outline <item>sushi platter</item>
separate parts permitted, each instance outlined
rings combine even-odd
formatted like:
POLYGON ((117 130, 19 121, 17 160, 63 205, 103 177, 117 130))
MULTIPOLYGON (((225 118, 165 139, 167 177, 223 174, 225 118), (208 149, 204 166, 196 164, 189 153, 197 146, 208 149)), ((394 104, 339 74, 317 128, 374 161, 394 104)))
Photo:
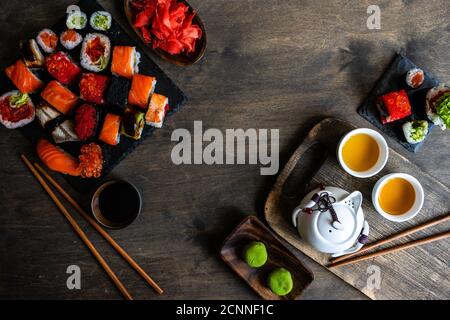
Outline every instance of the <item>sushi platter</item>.
POLYGON ((450 101, 447 97, 450 90, 447 86, 441 84, 429 73, 423 70, 406 57, 398 54, 358 110, 359 114, 383 132, 395 139, 410 152, 417 152, 435 126, 443 130, 447 127, 443 118, 450 118, 450 110, 446 110, 446 103, 450 101), (438 104, 442 104, 443 108, 439 108, 438 104))
POLYGON ((36 37, 17 44, 20 55, 13 60, 1 75, 0 82, 2 88, 0 122, 9 129, 17 129, 35 145, 38 156, 49 169, 61 173, 78 192, 89 192, 122 160, 157 129, 163 127, 164 119, 179 110, 187 99, 184 94, 142 50, 139 46, 96 1, 83 0, 69 10, 56 25, 36 33, 36 37))

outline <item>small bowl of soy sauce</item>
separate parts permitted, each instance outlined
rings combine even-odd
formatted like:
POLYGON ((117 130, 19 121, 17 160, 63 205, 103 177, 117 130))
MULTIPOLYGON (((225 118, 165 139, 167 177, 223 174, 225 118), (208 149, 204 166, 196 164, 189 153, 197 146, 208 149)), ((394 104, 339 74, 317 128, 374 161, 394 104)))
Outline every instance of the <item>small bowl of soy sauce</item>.
POLYGON ((140 212, 142 207, 142 198, 140 193, 134 185, 124 180, 111 180, 103 184, 97 189, 92 198, 91 205, 92 212, 96 220, 102 225, 108 228, 115 229, 121 229, 128 226, 136 219, 140 212))

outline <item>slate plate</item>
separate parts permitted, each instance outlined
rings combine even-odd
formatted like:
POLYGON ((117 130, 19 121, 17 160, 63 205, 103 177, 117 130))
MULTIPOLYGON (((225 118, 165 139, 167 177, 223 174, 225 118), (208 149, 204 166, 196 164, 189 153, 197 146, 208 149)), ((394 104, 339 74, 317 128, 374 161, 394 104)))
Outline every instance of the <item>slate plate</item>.
POLYGON ((403 146, 408 150, 412 152, 417 152, 422 144, 426 141, 416 144, 409 144, 403 135, 402 126, 406 121, 415 120, 427 120, 429 123, 430 133, 434 126, 427 117, 425 111, 425 98, 428 90, 440 84, 432 75, 422 68, 417 66, 410 60, 399 54, 397 54, 390 66, 378 81, 374 88, 370 93, 363 103, 358 109, 359 114, 383 132, 397 140, 403 146), (412 116, 389 124, 383 125, 380 120, 380 115, 376 107, 375 102, 378 97, 387 93, 401 89, 406 89, 412 106, 412 116), (425 73, 425 80, 423 85, 416 89, 410 88, 406 83, 406 73, 413 68, 421 68, 425 73))
MULTIPOLYGON (((164 73, 144 52, 139 43, 133 40, 113 18, 112 28, 105 32, 100 32, 105 34, 110 38, 112 46, 119 45, 136 46, 138 50, 141 54, 140 73, 157 77, 156 92, 168 96, 171 109, 167 115, 169 116, 176 112, 186 102, 187 98, 184 94, 164 73)), ((111 170, 136 148, 143 140, 151 136, 155 128, 146 125, 141 139, 136 141, 126 137, 122 136, 120 142, 117 146, 110 146, 98 141, 97 142, 102 148, 105 161, 103 175, 98 179, 84 179, 76 177, 65 176, 68 182, 78 191, 82 193, 90 192, 94 188, 101 183, 111 170)), ((45 136, 52 141, 51 137, 41 128, 36 120, 31 124, 18 130, 34 144, 36 143, 39 138, 45 136)), ((94 12, 100 10, 104 10, 100 4, 96 1, 88 0, 81 0, 77 5, 89 16, 94 12)), ((66 151, 77 157, 80 149, 84 143, 80 142, 71 142, 58 145, 66 151)), ((7 77, 3 71, 0 76, 0 86, 2 89, 2 93, 15 89, 14 85, 7 77)), ((66 29, 66 17, 65 12, 61 12, 62 18, 51 29, 59 35, 66 29)), ((77 63, 79 62, 80 51, 81 45, 74 50, 68 51, 59 44, 57 50, 60 51, 68 52, 77 63)), ((98 108, 102 110, 102 117, 108 112, 120 113, 120 108, 116 108, 112 106, 103 105, 98 108)), ((78 31, 84 37, 87 33, 94 32, 99 32, 92 29, 89 25, 84 30, 78 31)), ((45 72, 40 73, 41 79, 47 83, 52 77, 45 72)), ((74 85, 69 88, 76 94, 79 94, 78 83, 76 80, 74 85)), ((32 99, 36 104, 39 100, 39 94, 33 94, 32 99)), ((110 64, 103 73, 110 76, 110 64)), ((15 62, 20 57, 18 56, 11 61, 9 65, 15 62)), ((36 34, 41 30, 36 30, 36 34)))

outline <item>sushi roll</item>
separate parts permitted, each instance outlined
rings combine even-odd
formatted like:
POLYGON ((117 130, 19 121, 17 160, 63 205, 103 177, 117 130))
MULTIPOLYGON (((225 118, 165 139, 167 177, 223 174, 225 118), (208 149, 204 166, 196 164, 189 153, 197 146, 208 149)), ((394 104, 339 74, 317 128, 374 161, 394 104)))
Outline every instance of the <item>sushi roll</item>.
POLYGON ((427 94, 426 99, 426 113, 431 122, 438 126, 443 130, 450 128, 450 88, 444 84, 442 84, 437 87, 430 89, 427 94))
POLYGON ((421 142, 424 141, 429 131, 428 121, 424 120, 417 120, 413 121, 404 123, 402 127, 404 134, 405 137, 408 143, 412 144, 416 144, 421 142))
POLYGON ((55 50, 58 44, 58 37, 52 30, 48 29, 42 29, 44 30, 40 31, 36 39, 37 43, 38 43, 45 53, 53 53, 55 50))
POLYGON ((155 89, 156 83, 156 78, 149 76, 139 74, 135 74, 132 79, 132 83, 130 91, 128 97, 128 103, 139 107, 145 109, 147 108, 150 96, 152 95, 155 89))
POLYGON ((104 35, 97 33, 91 33, 87 34, 83 42, 81 52, 80 59, 82 67, 90 71, 95 72, 100 72, 106 69, 110 59, 111 49, 111 43, 108 37, 104 35))
POLYGON ((33 68, 40 68, 44 66, 45 62, 45 60, 43 55, 37 43, 34 39, 29 40, 20 42, 20 51, 24 62, 26 66, 26 67, 33 68))
POLYGON ((105 143, 111 145, 117 145, 120 141, 120 134, 119 129, 120 131, 121 118, 120 116, 110 113, 108 113, 105 118, 101 132, 98 139, 105 143))
POLYGON ((5 72, 8 77, 14 84, 22 93, 32 93, 36 91, 41 88, 44 84, 25 64, 22 60, 18 60, 15 64, 10 66, 5 69, 5 72))
POLYGON ((84 101, 99 104, 103 104, 105 101, 105 94, 108 84, 109 79, 107 76, 90 73, 83 74, 79 85, 80 89, 80 96, 84 101))
POLYGON ((65 31, 60 35, 60 41, 63 46, 68 50, 72 50, 76 47, 82 42, 83 38, 79 33, 74 30, 69 29, 65 31))
POLYGON ((112 20, 111 14, 105 11, 96 11, 91 15, 90 20, 90 24, 93 29, 100 31, 106 31, 110 29, 111 28, 112 20))
POLYGON ((130 79, 132 78, 134 74, 139 72, 140 54, 135 47, 125 46, 115 46, 113 50, 112 62, 111 67, 111 73, 130 79))
POLYGON ((424 71, 418 68, 413 68, 415 69, 412 69, 407 73, 406 80, 407 85, 412 88, 415 89, 419 88, 424 83, 425 77, 424 71))
POLYGON ((85 13, 78 10, 76 10, 69 13, 68 14, 66 22, 66 25, 68 29, 75 29, 80 30, 85 28, 87 24, 87 16, 85 13))
POLYGON ((106 97, 106 102, 109 104, 116 105, 121 107, 125 107, 128 102, 128 95, 131 85, 131 81, 125 78, 114 76, 112 76, 110 82, 107 92, 106 97))
POLYGON ((95 137, 97 129, 99 122, 99 113, 96 107, 92 105, 88 104, 82 104, 76 109, 74 118, 75 124, 75 131, 80 140, 85 141, 89 140, 95 137))
POLYGON ((122 134, 135 140, 139 140, 141 137, 143 129, 145 124, 145 120, 144 113, 137 111, 129 106, 128 106, 123 115, 122 118, 121 134, 122 134))
POLYGON ((41 93, 41 97, 58 111, 65 115, 69 114, 70 112, 78 102, 78 97, 68 89, 58 82, 58 81, 52 80, 41 93))
POLYGON ((70 56, 63 52, 58 52, 48 56, 46 59, 46 66, 48 73, 61 83, 65 85, 69 85, 78 77, 81 72, 81 68, 74 62, 70 56))
POLYGON ((62 114, 53 108, 47 103, 43 101, 41 101, 37 104, 36 109, 36 116, 42 128, 43 128, 50 131, 57 125, 63 122, 64 116, 63 118, 62 114))
POLYGON ((157 128, 161 128, 163 124, 164 118, 166 113, 169 109, 169 105, 168 98, 162 95, 154 93, 152 96, 150 103, 149 108, 146 113, 145 118, 146 124, 153 126, 157 128))
POLYGON ((26 125, 32 122, 35 118, 35 108, 33 103, 30 97, 26 93, 22 93, 16 90, 6 93, 0 97, 0 121, 6 128, 11 129, 15 129, 26 125))
POLYGON ((384 124, 390 123, 402 119, 411 115, 411 105, 406 90, 402 89, 402 90, 396 92, 392 92, 382 96, 378 98, 377 103, 377 107, 380 113, 381 117, 381 122, 384 124))

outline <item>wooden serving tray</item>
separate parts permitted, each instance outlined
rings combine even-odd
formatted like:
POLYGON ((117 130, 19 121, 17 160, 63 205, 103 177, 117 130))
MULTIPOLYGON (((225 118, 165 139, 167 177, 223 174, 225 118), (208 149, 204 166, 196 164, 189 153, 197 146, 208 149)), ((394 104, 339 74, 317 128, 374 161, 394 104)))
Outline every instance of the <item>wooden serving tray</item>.
POLYGON ((270 300, 293 300, 298 299, 307 286, 313 281, 314 277, 311 271, 304 266, 301 261, 296 258, 259 219, 254 216, 249 216, 228 236, 223 245, 220 253, 223 260, 243 279, 249 284, 252 289, 260 295, 263 299, 270 300), (283 267, 291 272, 294 284, 293 290, 287 296, 281 297, 274 294, 266 284, 267 278, 270 272, 277 267, 283 267), (242 250, 250 241, 259 241, 265 243, 268 253, 268 262, 262 267, 257 269, 249 267, 242 258, 242 250))
MULTIPOLYGON (((291 213, 300 202, 304 194, 320 184, 335 186, 351 191, 360 190, 364 195, 363 210, 370 227, 369 241, 372 242, 444 214, 450 211, 450 192, 449 188, 423 171, 407 159, 391 149, 388 163, 383 171, 375 177, 364 179, 354 178, 341 169, 336 158, 336 150, 338 142, 343 135, 356 127, 339 119, 329 118, 322 121, 313 128, 295 152, 277 179, 276 183, 269 195, 265 207, 265 217, 272 229, 288 242, 320 264, 326 266, 329 260, 329 255, 317 252, 301 239, 291 222, 291 213), (422 211, 411 221, 400 223, 390 222, 377 213, 371 203, 372 189, 378 179, 385 175, 394 172, 401 172, 413 175, 420 181, 425 191, 425 202, 422 211)), ((372 299, 450 299, 450 240, 444 240, 339 268, 329 269, 334 273, 372 299), (376 279, 378 274, 380 281, 378 287, 376 279)), ((448 230, 450 226, 444 224, 413 235, 399 242, 399 243, 448 230)))

